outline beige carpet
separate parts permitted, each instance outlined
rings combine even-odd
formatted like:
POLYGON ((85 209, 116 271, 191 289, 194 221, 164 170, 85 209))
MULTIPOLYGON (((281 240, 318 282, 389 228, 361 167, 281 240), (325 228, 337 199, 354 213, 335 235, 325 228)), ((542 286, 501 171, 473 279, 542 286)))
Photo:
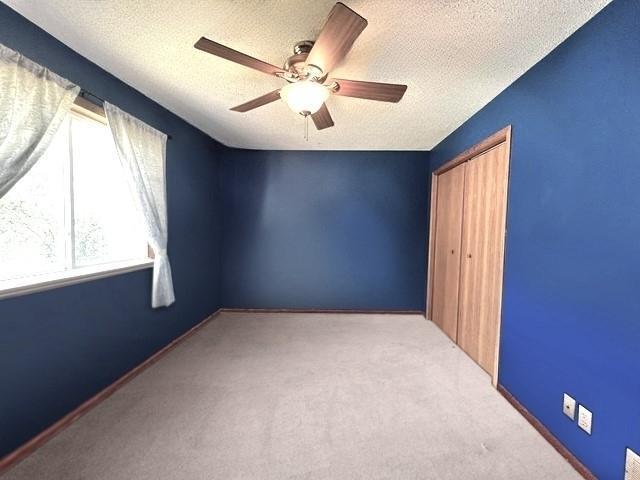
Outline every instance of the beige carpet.
POLYGON ((10 471, 2 480, 35 479, 75 480, 254 479, 416 479, 460 480, 581 479, 576 471, 491 387, 489 377, 430 323, 419 316, 314 314, 253 314, 225 313, 10 471))

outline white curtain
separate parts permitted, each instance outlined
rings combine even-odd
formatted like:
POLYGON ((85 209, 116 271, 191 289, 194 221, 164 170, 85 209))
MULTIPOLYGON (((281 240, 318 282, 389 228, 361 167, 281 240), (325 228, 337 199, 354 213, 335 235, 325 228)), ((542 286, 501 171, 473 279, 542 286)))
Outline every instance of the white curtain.
POLYGON ((80 88, 0 43, 0 199, 4 196, 33 166, 47 149, 56 131, 69 111, 79 92, 80 88))
POLYGON ((155 254, 152 291, 152 307, 156 308, 170 305, 175 301, 170 264, 167 253, 167 226, 166 193, 164 174, 167 136, 111 104, 103 102, 109 126, 113 135, 120 161, 124 169, 134 200, 138 206, 146 227, 150 244, 155 254))

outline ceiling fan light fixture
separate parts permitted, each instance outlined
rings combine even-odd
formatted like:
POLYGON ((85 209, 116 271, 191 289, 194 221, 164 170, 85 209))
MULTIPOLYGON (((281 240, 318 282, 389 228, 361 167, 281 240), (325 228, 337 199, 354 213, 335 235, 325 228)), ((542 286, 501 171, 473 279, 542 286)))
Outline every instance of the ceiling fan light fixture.
POLYGON ((321 84, 310 80, 302 80, 297 82, 288 84, 280 90, 280 96, 291 109, 295 112, 306 116, 317 112, 322 106, 327 99, 330 93, 328 88, 321 84))
POLYGON ((330 95, 396 103, 402 98, 407 88, 405 85, 342 79, 327 80, 331 71, 345 59, 353 44, 368 24, 367 20, 339 0, 332 8, 326 21, 315 41, 307 40, 296 43, 293 50, 294 54, 286 59, 283 69, 203 37, 193 45, 198 49, 218 57, 289 82, 285 87, 265 94, 229 109, 236 112, 247 112, 276 101, 280 98, 295 112, 305 117, 305 128, 308 128, 309 116, 318 131, 335 125, 325 102, 330 95))

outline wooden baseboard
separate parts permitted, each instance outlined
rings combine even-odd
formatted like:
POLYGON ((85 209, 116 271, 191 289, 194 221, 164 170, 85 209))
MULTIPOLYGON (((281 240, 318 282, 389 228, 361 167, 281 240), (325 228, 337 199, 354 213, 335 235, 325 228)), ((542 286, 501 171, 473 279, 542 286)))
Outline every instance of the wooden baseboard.
POLYGON ((299 314, 303 313, 320 314, 387 314, 410 315, 418 315, 425 316, 425 312, 418 310, 361 310, 339 309, 295 309, 263 308, 222 308, 219 312, 242 313, 295 313, 299 314))
POLYGON ((497 389, 512 406, 542 435, 572 466, 575 470, 587 480, 599 480, 589 470, 534 416, 509 392, 502 386, 502 385, 498 385, 497 389))
POLYGON ((0 460, 0 475, 18 463, 49 440, 62 431, 90 410, 98 405, 139 374, 192 335, 220 313, 220 309, 194 326, 179 337, 175 339, 153 355, 92 397, 71 412, 60 419, 36 436, 0 460))

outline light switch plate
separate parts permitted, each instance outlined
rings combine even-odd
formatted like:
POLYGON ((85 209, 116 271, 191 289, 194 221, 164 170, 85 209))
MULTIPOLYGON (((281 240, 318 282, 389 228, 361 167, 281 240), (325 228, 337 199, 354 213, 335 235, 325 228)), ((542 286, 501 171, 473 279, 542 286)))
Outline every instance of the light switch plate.
POLYGON ((640 455, 627 448, 626 452, 625 475, 625 480, 640 480, 640 455))
POLYGON ((591 436, 593 415, 591 411, 590 411, 582 405, 579 405, 578 410, 578 424, 580 428, 591 436))
POLYGON ((564 393, 563 404, 563 413, 573 421, 575 418, 575 414, 576 400, 570 396, 566 393, 564 393))

